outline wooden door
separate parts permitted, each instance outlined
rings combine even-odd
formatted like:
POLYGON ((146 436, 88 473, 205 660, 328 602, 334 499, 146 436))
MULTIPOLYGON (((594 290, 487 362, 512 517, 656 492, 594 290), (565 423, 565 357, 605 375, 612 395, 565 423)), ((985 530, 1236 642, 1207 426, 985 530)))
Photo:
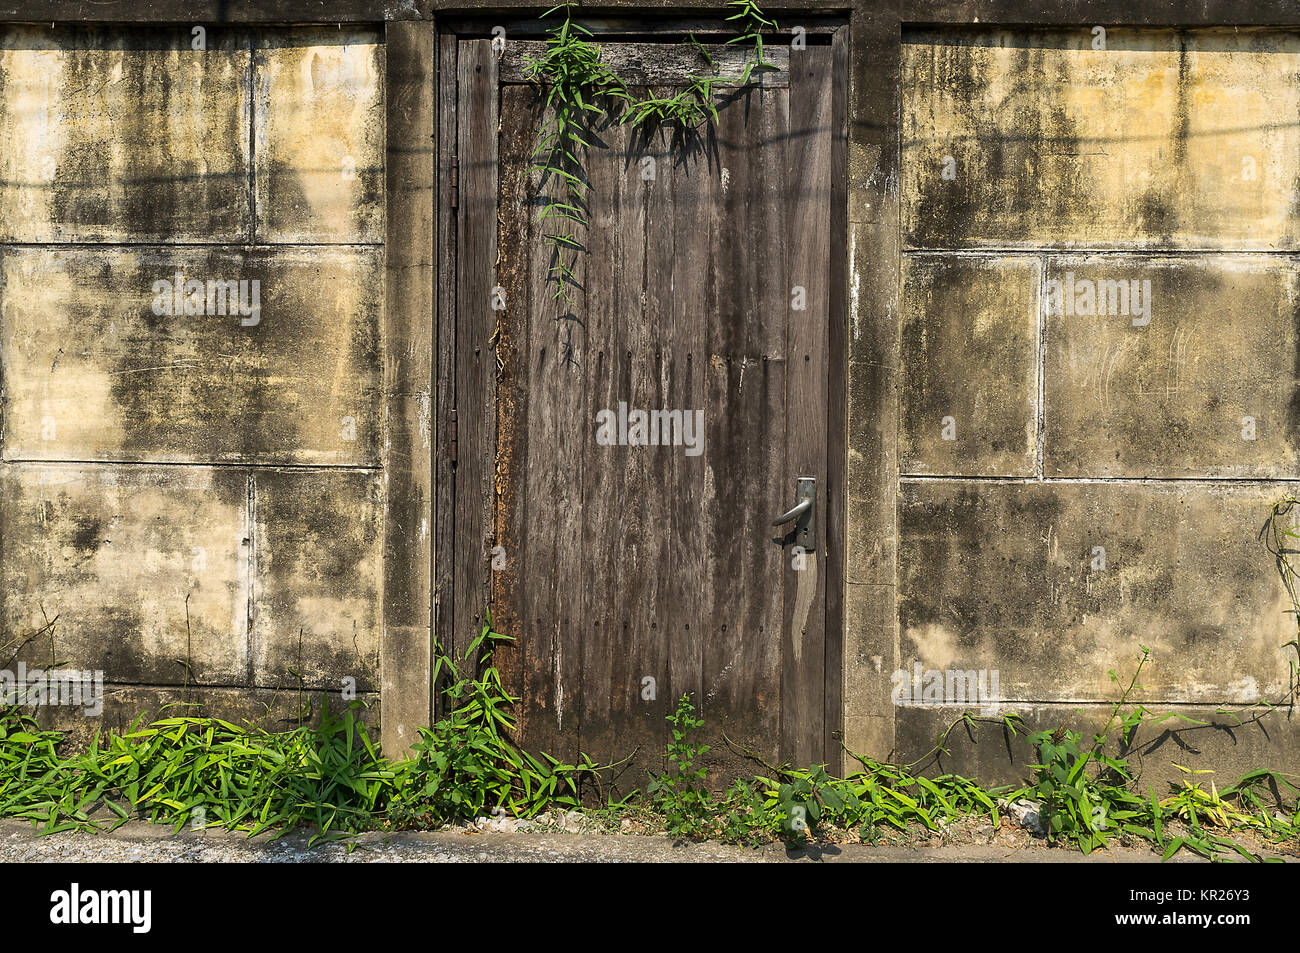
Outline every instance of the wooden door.
MULTIPOLYGON (((454 341, 441 334, 444 370, 455 379, 442 411, 455 411, 455 462, 440 466, 446 525, 439 528, 438 551, 455 555, 439 567, 439 630, 444 644, 464 645, 491 606, 496 628, 518 640, 498 658, 508 688, 517 696, 522 743, 570 760, 581 751, 603 761, 631 758, 623 789, 662 767, 668 715, 687 692, 702 718, 716 776, 743 772, 744 753, 806 765, 838 758, 839 691, 838 618, 840 563, 842 332, 842 205, 843 34, 812 37, 805 50, 775 49, 779 71, 721 97, 718 122, 691 135, 602 123, 582 159, 588 215, 570 304, 553 297, 551 222, 538 219, 552 184, 529 167, 545 115, 540 90, 526 79, 523 62, 542 45, 515 40, 499 55, 487 39, 442 38, 442 163, 455 179, 455 208, 446 207, 443 314, 455 313, 454 341), (799 556, 789 526, 773 528, 773 518, 794 506, 800 477, 816 479, 816 548, 799 556)), ((668 43, 602 43, 635 95, 675 93, 688 82, 677 35, 668 43)), ((734 46, 718 51, 720 61, 737 62, 734 46)))

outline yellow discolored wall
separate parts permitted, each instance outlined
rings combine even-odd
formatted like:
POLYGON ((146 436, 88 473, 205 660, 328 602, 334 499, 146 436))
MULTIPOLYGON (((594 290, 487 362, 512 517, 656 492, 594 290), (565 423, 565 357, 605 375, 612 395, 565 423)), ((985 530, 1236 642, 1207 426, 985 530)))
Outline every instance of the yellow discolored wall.
POLYGON ((174 701, 191 701, 208 713, 279 720, 296 717, 299 687, 336 706, 345 691, 373 701, 380 682, 384 470, 383 352, 385 105, 383 31, 364 28, 209 28, 198 50, 190 27, 34 26, 0 27, 0 377, 3 436, 0 475, 0 662, 104 671, 106 719, 115 726, 174 701))
MULTIPOLYGON (((1300 33, 1280 30, 1108 29, 1101 40, 1093 29, 1002 30, 974 28, 905 31, 902 52, 897 546, 896 669, 997 671, 1001 714, 1015 711, 1036 727, 1056 727, 1078 707, 1084 720, 1104 722, 1105 703, 1120 691, 1109 673, 1132 674, 1141 645, 1152 649, 1141 700, 1215 723, 1200 752, 1226 770, 1252 768, 1298 746, 1285 712, 1243 727, 1247 706, 1287 696, 1296 626, 1276 565, 1258 533, 1300 471, 1300 129, 1300 33)), ((955 712, 905 699, 893 708, 899 752, 923 754, 955 712)), ((958 740, 953 763, 988 780, 1016 777, 1001 730, 982 747, 958 740)), ((858 663, 849 673, 850 696, 881 697, 891 671, 858 663)), ((867 746, 880 732, 849 701, 847 736, 867 746)), ((1151 761, 1155 774, 1168 773, 1168 757, 1151 761)))

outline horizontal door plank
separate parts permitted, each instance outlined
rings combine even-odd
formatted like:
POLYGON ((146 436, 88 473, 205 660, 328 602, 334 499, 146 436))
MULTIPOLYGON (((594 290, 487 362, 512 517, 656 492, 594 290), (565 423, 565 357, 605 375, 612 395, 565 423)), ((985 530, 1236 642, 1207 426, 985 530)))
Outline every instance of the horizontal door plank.
MULTIPOLYGON (((695 76, 716 76, 726 80, 740 81, 747 61, 754 59, 752 48, 743 44, 708 44, 704 47, 714 62, 711 67, 698 48, 682 43, 619 43, 602 46, 602 61, 628 85, 652 85, 688 86, 695 76)), ((500 79, 502 83, 526 83, 531 79, 528 60, 545 56, 547 43, 541 40, 508 40, 500 61, 500 79)), ((789 50, 786 46, 765 47, 764 58, 775 70, 754 70, 750 79, 766 87, 785 87, 789 85, 789 50)))

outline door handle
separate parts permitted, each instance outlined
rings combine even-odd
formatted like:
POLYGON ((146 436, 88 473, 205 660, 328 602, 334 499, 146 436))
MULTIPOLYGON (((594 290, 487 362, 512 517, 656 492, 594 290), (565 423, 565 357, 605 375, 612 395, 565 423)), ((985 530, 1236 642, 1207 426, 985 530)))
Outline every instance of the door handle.
POLYGON ((797 504, 772 522, 772 526, 779 526, 794 520, 794 543, 806 551, 815 549, 816 540, 815 529, 816 507, 816 478, 802 477, 797 480, 797 504))
POLYGON ((782 515, 772 522, 772 526, 779 526, 797 518, 812 506, 812 500, 804 500, 782 515))

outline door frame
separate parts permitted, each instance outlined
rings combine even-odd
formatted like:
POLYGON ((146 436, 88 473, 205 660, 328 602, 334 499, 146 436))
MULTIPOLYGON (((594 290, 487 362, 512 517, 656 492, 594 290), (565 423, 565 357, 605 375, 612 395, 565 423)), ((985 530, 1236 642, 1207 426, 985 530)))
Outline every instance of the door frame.
MULTIPOLYGON (((458 242, 461 183, 465 173, 456 162, 459 135, 458 48, 461 40, 491 39, 493 27, 504 26, 508 37, 539 38, 546 34, 537 17, 490 17, 472 15, 440 18, 434 43, 437 60, 436 185, 435 216, 438 234, 434 355, 435 417, 441 437, 434 454, 433 636, 448 652, 463 653, 473 633, 458 630, 456 601, 458 556, 456 542, 456 476, 462 462, 473 450, 471 433, 485 432, 477 420, 467 422, 468 410, 458 405, 457 361, 466 357, 457 347, 459 266, 458 242)), ((826 578, 824 605, 823 739, 816 748, 834 771, 843 764, 843 665, 845 638, 845 530, 848 511, 847 425, 849 245, 847 164, 850 24, 845 16, 808 16, 802 22, 809 36, 826 37, 832 50, 830 237, 826 445, 825 522, 822 533, 826 578)), ((634 14, 625 17, 595 16, 580 18, 600 42, 677 40, 688 30, 700 38, 734 36, 734 28, 722 18, 691 18, 634 14)), ((440 686, 430 685, 435 718, 442 712, 440 686)))

